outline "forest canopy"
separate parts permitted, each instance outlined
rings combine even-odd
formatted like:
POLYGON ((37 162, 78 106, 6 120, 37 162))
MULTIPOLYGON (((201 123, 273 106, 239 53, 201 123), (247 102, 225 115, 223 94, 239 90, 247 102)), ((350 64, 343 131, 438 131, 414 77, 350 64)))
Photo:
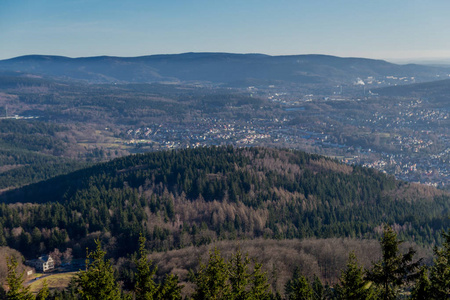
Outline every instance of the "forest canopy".
POLYGON ((62 251, 68 247, 74 248, 75 255, 85 255, 79 243, 89 235, 97 232, 110 234, 115 240, 115 257, 134 252, 139 232, 144 232, 152 250, 166 250, 206 244, 218 239, 255 238, 259 237, 285 239, 314 237, 318 238, 345 237, 374 238, 381 232, 383 223, 393 224, 401 238, 425 245, 440 244, 442 229, 448 227, 449 196, 444 192, 405 183, 371 169, 341 164, 331 159, 298 151, 255 148, 211 147, 133 155, 103 163, 2 194, 0 209, 0 242, 21 251, 27 258, 58 247, 62 251))

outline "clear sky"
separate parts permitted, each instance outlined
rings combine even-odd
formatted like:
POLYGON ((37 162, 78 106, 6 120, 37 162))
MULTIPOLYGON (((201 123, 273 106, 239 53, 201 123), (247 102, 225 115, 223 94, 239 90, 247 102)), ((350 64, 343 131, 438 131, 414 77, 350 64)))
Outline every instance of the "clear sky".
POLYGON ((387 59, 434 58, 450 58, 450 0, 221 0, 149 0, 143 1, 107 0, 0 0, 0 59, 29 54, 48 54, 75 57, 104 55, 127 56, 190 52, 264 53, 272 55, 307 54, 311 53, 387 59))

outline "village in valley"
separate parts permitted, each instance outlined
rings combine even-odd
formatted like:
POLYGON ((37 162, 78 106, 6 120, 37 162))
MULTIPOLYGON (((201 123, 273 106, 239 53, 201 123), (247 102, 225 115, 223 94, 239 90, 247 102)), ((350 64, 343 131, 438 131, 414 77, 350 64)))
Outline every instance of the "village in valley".
MULTIPOLYGON (((347 96, 342 94, 342 87, 336 87, 335 95, 328 97, 310 94, 298 96, 298 91, 286 89, 280 92, 273 87, 263 88, 250 87, 243 91, 263 97, 278 108, 270 114, 253 116, 247 119, 228 118, 219 114, 208 116, 193 116, 190 122, 177 123, 170 120, 152 123, 139 127, 127 127, 118 135, 126 145, 134 147, 136 152, 216 145, 257 146, 273 146, 283 148, 293 148, 326 155, 348 164, 357 164, 377 169, 404 181, 417 182, 444 188, 450 184, 450 134, 448 128, 450 121, 450 113, 447 108, 429 106, 428 100, 381 97, 372 92, 368 88, 361 92, 362 87, 352 87, 347 96)), ((268 110, 263 105, 259 110, 268 110)), ((226 107, 229 111, 236 108, 226 107)), ((252 115, 251 109, 247 112, 252 115)))

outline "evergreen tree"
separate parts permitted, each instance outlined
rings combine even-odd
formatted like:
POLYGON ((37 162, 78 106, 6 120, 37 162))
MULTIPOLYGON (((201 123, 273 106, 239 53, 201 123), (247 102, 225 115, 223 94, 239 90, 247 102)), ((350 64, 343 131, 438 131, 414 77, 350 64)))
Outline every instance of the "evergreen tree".
POLYGON ((77 279, 74 275, 74 277, 72 277, 67 288, 66 289, 61 291, 57 290, 53 290, 49 298, 52 300, 60 300, 58 299, 65 300, 74 300, 79 299, 77 289, 78 289, 77 284, 77 279))
POLYGON ((352 300, 367 299, 373 299, 373 289, 371 289, 371 283, 366 281, 364 278, 364 273, 363 268, 359 266, 356 256, 354 252, 350 252, 347 264, 346 269, 341 271, 340 282, 336 288, 340 299, 352 300))
POLYGON ((254 270, 252 276, 253 274, 251 281, 251 290, 250 294, 252 299, 268 299, 272 296, 271 295, 269 291, 269 284, 267 280, 267 276, 265 272, 262 271, 262 264, 255 262, 254 270))
POLYGON ((114 272, 110 261, 105 259, 106 252, 101 249, 101 244, 99 240, 96 240, 96 250, 87 254, 86 265, 86 270, 79 272, 76 281, 78 289, 78 293, 81 295, 81 299, 88 300, 104 299, 119 300, 121 294, 119 288, 119 286, 114 277, 114 272))
POLYGON ((7 276, 6 281, 9 289, 6 294, 7 299, 16 300, 30 300, 34 298, 30 291, 30 286, 25 287, 23 284, 24 282, 24 274, 23 272, 19 274, 17 272, 18 263, 17 259, 13 256, 7 258, 7 276))
POLYGON ((147 256, 148 253, 145 247, 146 238, 141 234, 139 238, 139 258, 136 262, 137 268, 135 288, 135 295, 137 300, 148 300, 153 299, 156 294, 158 290, 158 285, 154 282, 153 278, 158 268, 152 268, 152 264, 148 261, 147 256))
POLYGON ((431 284, 430 280, 428 276, 428 269, 426 266, 422 266, 419 272, 419 276, 411 293, 411 298, 415 300, 425 300, 432 299, 431 296, 430 292, 431 284))
POLYGON ((319 277, 315 275, 312 283, 312 287, 314 299, 318 300, 322 300, 325 299, 325 290, 323 285, 319 277))
POLYGON ((415 252, 411 247, 406 254, 399 254, 399 245, 402 242, 397 239, 397 235, 393 229, 390 226, 386 225, 384 227, 383 236, 380 242, 382 251, 382 257, 380 261, 374 264, 371 270, 368 270, 366 276, 367 280, 374 282, 380 289, 380 297, 385 300, 396 299, 404 286, 414 278, 415 274, 413 273, 420 263, 420 260, 416 262, 412 262, 415 252))
POLYGON ((2 300, 7 299, 6 292, 3 286, 0 284, 0 299, 2 300))
POLYGON ((40 290, 36 296, 36 300, 44 300, 48 298, 49 296, 49 291, 48 284, 46 279, 43 279, 43 286, 41 290, 40 290))
POLYGON ((248 271, 248 268, 250 261, 247 254, 245 257, 242 257, 242 253, 239 249, 238 251, 231 259, 228 266, 229 272, 229 279, 231 286, 231 292, 233 296, 233 299, 240 300, 247 299, 249 296, 249 292, 246 288, 249 283, 250 277, 251 276, 248 271))
POLYGON ((310 300, 314 299, 313 296, 313 290, 309 282, 306 277, 301 274, 298 268, 294 272, 293 277, 286 283, 285 288, 285 292, 288 300, 310 300))
POLYGON ((434 263, 430 270, 430 275, 431 287, 430 291, 433 299, 444 299, 450 297, 450 231, 442 234, 444 239, 443 245, 441 249, 435 248, 434 250, 435 256, 434 263))
POLYGON ((156 299, 167 300, 182 300, 181 291, 183 287, 183 286, 179 284, 179 281, 178 276, 171 274, 167 275, 166 275, 164 282, 160 285, 156 299))
POLYGON ((6 246, 7 244, 6 239, 4 233, 3 227, 1 223, 0 224, 0 246, 6 246))
POLYGON ((269 299, 271 295, 269 291, 269 285, 267 281, 266 273, 262 271, 262 264, 255 262, 252 273, 250 270, 251 261, 246 254, 244 257, 239 250, 227 263, 221 256, 218 250, 210 251, 210 257, 207 265, 201 264, 199 272, 195 275, 193 279, 197 286, 192 299, 234 299, 239 300, 262 299, 269 299))
POLYGON ((196 288, 192 298, 195 300, 212 299, 210 300, 229 299, 231 293, 231 289, 228 280, 228 274, 227 265, 223 258, 222 258, 217 248, 210 252, 210 256, 207 265, 203 264, 200 264, 200 269, 193 279, 196 284, 196 288))

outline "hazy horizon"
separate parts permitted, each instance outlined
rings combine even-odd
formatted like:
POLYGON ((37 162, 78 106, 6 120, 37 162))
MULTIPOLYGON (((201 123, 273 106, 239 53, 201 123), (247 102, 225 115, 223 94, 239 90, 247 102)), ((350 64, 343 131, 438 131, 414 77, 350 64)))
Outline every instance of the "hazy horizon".
POLYGON ((289 56, 312 55, 317 55, 332 56, 344 58, 357 58, 368 59, 383 60, 391 63, 398 64, 411 64, 434 65, 450 65, 450 57, 444 57, 438 58, 430 57, 408 58, 379 58, 351 56, 341 56, 319 53, 290 54, 286 54, 278 55, 268 54, 260 52, 244 53, 238 53, 218 51, 203 51, 199 52, 187 51, 188 52, 172 53, 159 53, 142 55, 132 56, 105 55, 81 56, 70 56, 55 54, 37 53, 33 53, 16 56, 12 57, 4 58, 0 58, 0 60, 5 60, 12 59, 25 56, 46 56, 65 57, 73 59, 81 58, 96 57, 113 57, 128 58, 149 56, 166 55, 177 55, 191 53, 213 53, 236 54, 241 54, 245 55, 250 54, 274 56, 289 56))
POLYGON ((273 55, 321 54, 343 57, 357 57, 386 60, 393 62, 435 61, 450 60, 450 38, 446 31, 450 24, 447 14, 450 9, 450 2, 441 0, 430 2, 419 0, 378 1, 364 2, 349 0, 338 1, 324 0, 319 2, 286 0, 275 3, 267 0, 258 0, 215 2, 198 0, 188 1, 175 0, 162 2, 141 0, 129 2, 96 0, 40 1, 26 0, 20 1, 0 1, 0 40, 5 41, 0 44, 0 60, 31 54, 54 55, 73 57, 111 56, 130 57, 160 54, 174 54, 192 52, 259 53, 273 55))

